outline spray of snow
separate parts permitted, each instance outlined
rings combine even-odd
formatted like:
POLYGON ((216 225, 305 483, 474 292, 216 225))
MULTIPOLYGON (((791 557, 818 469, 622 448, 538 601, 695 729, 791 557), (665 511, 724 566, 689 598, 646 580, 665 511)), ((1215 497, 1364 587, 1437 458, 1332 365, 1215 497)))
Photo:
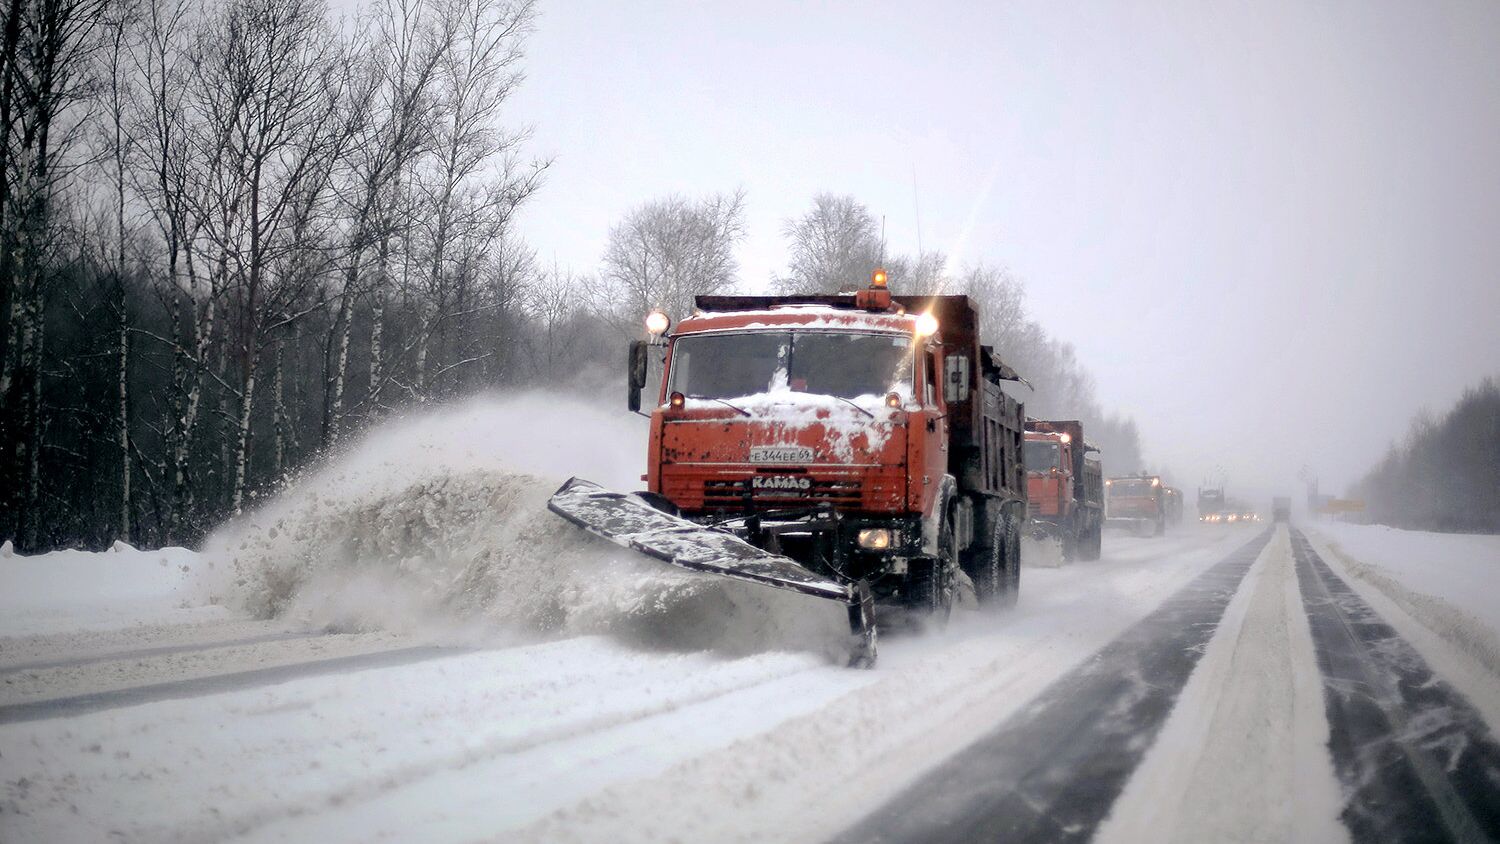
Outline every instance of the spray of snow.
POLYGON ((676 570, 586 534, 546 510, 547 497, 573 472, 616 488, 637 489, 645 451, 645 420, 566 399, 531 395, 506 399, 485 399, 385 425, 288 487, 259 509, 229 523, 212 536, 204 549, 214 568, 199 584, 217 599, 254 615, 288 617, 311 626, 516 639, 606 634, 644 647, 739 652, 772 648, 810 648, 834 653, 841 641, 843 608, 835 603, 676 570))

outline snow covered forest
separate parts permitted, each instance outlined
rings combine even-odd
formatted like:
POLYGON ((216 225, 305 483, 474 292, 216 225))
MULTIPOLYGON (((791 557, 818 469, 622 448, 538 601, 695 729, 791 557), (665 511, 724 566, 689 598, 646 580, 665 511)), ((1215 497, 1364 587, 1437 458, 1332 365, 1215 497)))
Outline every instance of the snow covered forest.
POLYGON ((621 348, 647 307, 664 306, 680 317, 696 293, 765 288, 824 292, 858 284, 883 259, 898 292, 964 292, 982 298, 988 336, 1037 389, 1022 395, 1034 415, 1081 417, 1095 433, 1110 473, 1140 469, 1140 444, 1133 421, 1107 414, 1069 344, 1027 314, 1023 283, 998 265, 952 266, 942 254, 885 255, 877 215, 850 196, 814 196, 805 215, 786 221, 787 271, 773 279, 743 278, 735 258, 750 197, 738 188, 647 198, 617 221, 596 267, 558 267, 526 245, 516 221, 554 162, 528 144, 528 127, 506 108, 522 81, 526 38, 542 22, 531 0, 378 0, 343 18, 321 0, 235 0, 215 5, 176 0, 7 0, 0 34, 0 435, 0 534, 27 552, 62 546, 101 547, 118 538, 146 545, 188 544, 350 434, 405 407, 491 390, 545 387, 622 400, 621 348))
POLYGON ((1366 499, 1369 518, 1374 522, 1407 529, 1458 532, 1500 533, 1500 384, 1490 377, 1467 391, 1440 420, 1422 412, 1414 419, 1404 441, 1393 445, 1383 460, 1355 486, 1353 497, 1366 499))

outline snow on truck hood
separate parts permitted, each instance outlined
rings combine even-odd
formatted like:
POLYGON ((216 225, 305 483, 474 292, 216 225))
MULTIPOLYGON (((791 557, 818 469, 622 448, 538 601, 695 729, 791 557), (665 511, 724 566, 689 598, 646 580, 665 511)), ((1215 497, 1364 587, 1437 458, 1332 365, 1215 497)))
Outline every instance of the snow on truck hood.
MULTIPOLYGON (((763 393, 724 399, 685 399, 684 411, 732 410, 726 404, 745 411, 750 417, 731 417, 723 421, 731 424, 742 421, 769 425, 786 438, 784 442, 770 443, 789 447, 800 445, 797 434, 814 426, 821 426, 832 457, 843 462, 852 462, 856 455, 855 438, 864 437, 866 450, 877 451, 885 445, 904 411, 886 406, 882 395, 867 394, 846 400, 831 396, 781 389, 763 393)), ((903 406, 910 398, 910 390, 907 386, 895 392, 902 396, 903 406)), ((668 424, 678 420, 668 418, 668 424)))
POLYGON ((816 305, 790 305, 768 309, 725 312, 700 312, 684 319, 678 325, 674 336, 721 330, 758 330, 782 328, 831 329, 866 331, 911 333, 915 330, 916 316, 906 313, 857 310, 816 305))

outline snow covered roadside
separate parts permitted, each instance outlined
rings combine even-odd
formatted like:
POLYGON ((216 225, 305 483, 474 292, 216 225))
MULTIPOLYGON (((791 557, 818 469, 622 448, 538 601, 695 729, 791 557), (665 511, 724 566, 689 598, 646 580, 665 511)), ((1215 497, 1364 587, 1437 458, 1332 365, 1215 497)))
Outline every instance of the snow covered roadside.
POLYGON ((189 587, 203 561, 195 552, 182 548, 168 548, 152 551, 139 550, 119 541, 105 553, 66 550, 31 556, 16 555, 8 542, 0 550, 0 637, 32 636, 73 632, 109 630, 139 625, 192 623, 229 617, 227 611, 194 594, 189 587))
POLYGON ((1500 537, 1404 531, 1380 526, 1321 523, 1303 528, 1315 550, 1403 638, 1407 640, 1434 672, 1454 686, 1476 709, 1493 730, 1500 731, 1500 612, 1493 604, 1494 585, 1500 578, 1500 537))
POLYGON ((1349 575, 1374 588, 1423 625, 1482 665, 1490 672, 1500 677, 1500 601, 1495 601, 1495 586, 1500 583, 1500 536, 1445 534, 1403 530, 1377 525, 1318 523, 1308 532, 1319 537, 1349 575))

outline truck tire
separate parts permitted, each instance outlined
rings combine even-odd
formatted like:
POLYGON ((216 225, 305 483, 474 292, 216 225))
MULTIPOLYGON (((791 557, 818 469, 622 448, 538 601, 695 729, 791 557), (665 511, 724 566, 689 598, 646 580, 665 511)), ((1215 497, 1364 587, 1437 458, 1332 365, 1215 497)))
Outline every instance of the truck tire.
POLYGON ((1165 518, 1159 515, 1155 525, 1154 536, 1163 536, 1166 531, 1166 525, 1165 518))
POLYGON ((945 516, 940 527, 938 546, 939 556, 935 558, 919 558, 910 560, 908 578, 908 607, 926 615, 928 623, 938 628, 945 626, 951 612, 953 597, 953 571, 957 566, 956 544, 951 516, 945 516))
POLYGON ((1004 589, 1005 564, 1007 549, 1007 535, 1005 531, 1005 521, 1003 517, 997 521, 989 537, 989 541, 975 551, 969 573, 974 584, 979 603, 983 606, 991 606, 996 602, 996 598, 1004 589))
POLYGON ((909 562, 907 607, 924 616, 928 623, 939 628, 945 625, 951 612, 952 598, 952 577, 940 558, 917 558, 909 562))
POLYGON ((1024 519, 1019 516, 1011 516, 1009 563, 1007 567, 1008 581, 1008 597, 1007 606, 1014 606, 1019 597, 1022 565, 1022 553, 1021 544, 1024 519))
POLYGON ((1020 584, 1022 522, 1015 515, 1007 513, 999 522, 995 546, 1003 552, 997 555, 1000 569, 997 581, 997 589, 992 593, 991 604, 1003 608, 1013 607, 1018 600, 1020 584))
POLYGON ((1102 543, 1102 523, 1096 520, 1087 529, 1083 543, 1082 559, 1089 561, 1097 560, 1101 557, 1102 543))

